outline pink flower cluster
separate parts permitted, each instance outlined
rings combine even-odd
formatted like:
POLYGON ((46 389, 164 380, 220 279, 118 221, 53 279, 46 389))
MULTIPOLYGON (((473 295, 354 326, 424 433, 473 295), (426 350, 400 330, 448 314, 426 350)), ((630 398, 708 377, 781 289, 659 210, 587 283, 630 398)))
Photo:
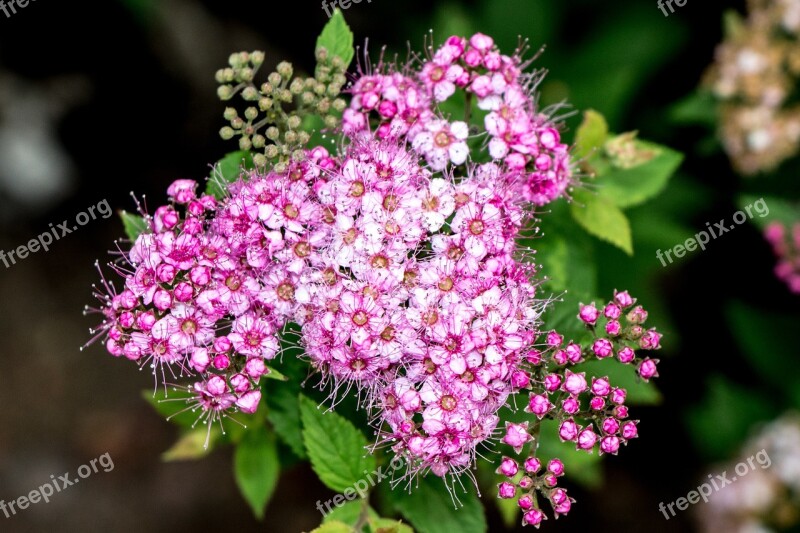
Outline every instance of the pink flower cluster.
POLYGON ((778 263, 775 268, 775 273, 778 278, 787 284, 792 293, 800 294, 800 222, 796 222, 791 229, 791 236, 787 235, 787 228, 781 222, 773 222, 765 229, 765 236, 772 246, 775 254, 778 258, 778 263))
MULTIPOLYGON (((621 445, 638 436, 637 420, 629 420, 625 389, 614 386, 607 376, 587 378, 586 372, 574 372, 571 367, 589 360, 601 360, 614 357, 622 364, 635 365, 639 376, 646 381, 657 376, 656 365, 658 360, 636 354, 638 350, 647 352, 659 349, 661 335, 653 329, 645 330, 642 324, 647 320, 647 312, 626 292, 615 292, 614 299, 599 310, 594 304, 582 305, 578 317, 596 336, 586 347, 572 341, 566 342, 563 336, 553 330, 545 334, 542 349, 529 349, 525 355, 525 371, 520 374, 518 384, 528 391, 528 401, 524 411, 534 416, 533 420, 521 422, 507 422, 502 442, 510 446, 519 455, 529 442, 535 450, 537 436, 541 430, 541 419, 551 419, 558 422, 558 436, 562 442, 572 442, 580 450, 591 453, 595 450, 600 454, 616 454, 621 445)), ((555 517, 568 513, 573 500, 568 498, 565 490, 557 487, 557 478, 564 473, 564 464, 558 459, 551 460, 543 471, 541 462, 532 451, 521 463, 510 457, 504 457, 497 472, 508 478, 497 486, 500 498, 516 498, 523 515, 523 523, 538 526, 546 516, 538 506, 534 506, 537 492, 550 501, 555 517)))
POLYGON ((603 307, 581 306, 579 317, 596 336, 589 347, 566 341, 559 333, 539 331, 545 302, 537 297, 536 267, 526 262, 514 239, 528 221, 529 204, 542 205, 563 195, 572 179, 568 151, 551 119, 535 111, 531 77, 523 76, 520 55, 502 56, 488 36, 476 34, 469 40, 452 37, 414 74, 391 72, 364 75, 354 83, 352 105, 344 112, 344 142, 335 156, 320 147, 307 151, 305 161, 292 163, 285 172, 245 171, 220 200, 196 193, 197 182, 178 179, 168 188, 169 203, 145 218, 148 226, 115 268, 126 280, 123 291, 106 282, 100 311, 106 316, 98 331, 110 353, 150 367, 165 387, 182 377, 191 377, 189 409, 200 411, 198 419, 210 425, 232 412, 255 413, 261 398, 260 381, 281 351, 280 337, 288 324, 299 324, 303 358, 331 384, 333 404, 340 393, 354 393, 373 416, 377 441, 405 459, 408 476, 471 474, 479 448, 501 441, 519 454, 528 449, 524 462, 505 457, 498 471, 508 479, 499 485, 500 498, 517 498, 525 524, 538 525, 544 518, 536 494, 550 501, 556 516, 568 513, 573 500, 557 484, 565 465, 555 458, 544 469, 535 454, 542 419, 556 420, 560 438, 587 452, 613 453, 637 435, 636 421, 629 421, 624 390, 613 386, 607 377, 590 378, 573 366, 586 360, 616 357, 621 363, 635 365, 642 380, 656 376, 656 361, 636 353, 660 348, 660 334, 643 326, 648 314, 624 291, 603 307), (469 153, 469 124, 443 119, 436 106, 461 89, 485 112, 486 157, 469 153), (527 392, 528 421, 500 423, 500 410, 517 394, 527 392))
POLYGON ((568 145, 561 142, 558 126, 548 113, 537 111, 533 90, 537 80, 535 76, 522 73, 526 65, 519 50, 512 56, 500 54, 491 37, 477 33, 469 39, 452 36, 414 71, 402 73, 391 67, 380 66, 376 72, 361 76, 351 89, 353 96, 349 108, 344 111, 344 132, 355 135, 370 131, 371 123, 375 126, 374 133, 380 138, 401 137, 409 141, 416 152, 424 157, 432 170, 439 171, 448 167, 463 165, 471 154, 468 144, 470 126, 468 117, 463 121, 450 121, 438 111, 438 106, 449 99, 459 90, 465 92, 469 115, 472 111, 472 98, 476 99, 478 108, 485 115, 481 124, 475 127, 474 135, 485 135, 488 156, 514 178, 508 183, 527 200, 536 205, 544 205, 564 195, 574 180, 568 145))

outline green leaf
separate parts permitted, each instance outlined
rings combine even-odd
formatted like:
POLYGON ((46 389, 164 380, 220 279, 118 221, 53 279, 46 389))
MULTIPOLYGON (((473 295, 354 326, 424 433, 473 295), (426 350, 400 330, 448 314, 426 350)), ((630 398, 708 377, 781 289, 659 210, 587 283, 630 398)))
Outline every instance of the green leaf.
POLYGON ((625 208, 638 205, 658 195, 666 186, 670 178, 679 167, 683 159, 682 154, 660 145, 639 140, 632 140, 635 150, 648 155, 646 161, 637 165, 627 168, 609 167, 608 172, 602 174, 596 182, 599 188, 599 195, 607 198, 618 207, 625 208))
POLYGON ((118 213, 122 221, 125 232, 127 236, 132 242, 136 241, 137 237, 142 233, 149 231, 149 226, 146 220, 142 216, 129 213, 123 210, 118 213))
POLYGON ((324 47, 327 50, 330 56, 339 56, 344 62, 346 68, 353 59, 355 53, 353 45, 353 34, 346 22, 341 10, 337 8, 317 39, 316 48, 324 47))
POLYGON ((575 156, 579 159, 590 155, 597 149, 601 148, 605 143, 608 137, 609 132, 608 125, 603 115, 594 110, 590 109, 585 111, 583 121, 577 130, 575 138, 575 156))
POLYGON ((168 462, 177 461, 194 460, 202 458, 206 456, 213 450, 214 446, 221 435, 220 429, 216 426, 209 429, 205 426, 201 426, 185 433, 177 440, 173 446, 161 455, 162 460, 168 462))
POLYGON ((198 418, 199 413, 188 408, 187 401, 192 396, 184 391, 172 391, 166 394, 162 388, 154 392, 151 390, 143 390, 141 394, 144 399, 153 406, 158 413, 172 422, 182 427, 191 428, 198 418))
POLYGON ((580 190, 574 192, 574 200, 570 207, 573 217, 589 233, 620 248, 629 255, 633 255, 633 248, 630 224, 625 214, 607 198, 580 190))
POLYGON ((366 452, 367 441, 364 436, 351 422, 334 412, 323 413, 314 401, 301 394, 299 398, 301 418, 303 425, 303 440, 314 470, 324 484, 333 490, 340 492, 351 487, 365 476, 364 472, 373 472, 376 467, 375 457, 366 452))
POLYGON ((515 498, 508 499, 500 498, 495 498, 495 502, 499 513, 507 529, 513 529, 518 524, 519 520, 520 508, 515 498))
POLYGON ((265 509, 276 487, 280 473, 280 464, 278 458, 275 435, 262 426, 248 431, 234 453, 234 471, 236 482, 242 494, 259 520, 263 518, 265 509))
POLYGON ((344 523, 336 521, 332 521, 326 523, 315 529, 310 533, 353 533, 353 527, 344 523))
POLYGON ((634 365, 626 365, 616 361, 612 357, 601 361, 593 360, 576 365, 574 372, 587 372, 587 378, 608 376, 612 386, 624 388, 627 392, 627 404, 655 405, 660 404, 662 400, 661 394, 652 382, 645 382, 637 376, 634 365))
POLYGON ((234 182, 241 176, 243 169, 253 169, 254 165, 251 153, 248 151, 235 151, 228 154, 219 161, 214 167, 208 181, 206 189, 206 194, 212 195, 218 199, 223 199, 228 184, 234 182))
POLYGON ((753 195, 745 195, 740 197, 737 203, 740 210, 745 213, 756 226, 763 231, 770 222, 780 222, 785 226, 790 227, 796 222, 800 221, 800 203, 788 201, 784 199, 776 197, 757 197, 753 195), (748 209, 752 217, 747 214, 748 209))
POLYGON ((341 505, 332 509, 323 519, 323 523, 327 523, 333 521, 341 522, 347 524, 352 527, 356 525, 361 515, 364 506, 367 505, 367 515, 370 520, 379 518, 379 516, 368 504, 364 499, 359 499, 348 501, 341 505))
POLYGON ((697 90, 673 105, 669 111, 669 116, 672 122, 679 124, 698 124, 703 125, 709 128, 715 128, 718 120, 717 103, 712 93, 708 91, 697 90))
POLYGON ((379 518, 374 520, 370 520, 368 523, 371 533, 414 533, 414 530, 409 526, 397 520, 384 518, 379 518))
POLYGON ((420 479, 416 486, 412 486, 411 493, 401 490, 395 490, 390 493, 392 503, 409 521, 419 533, 481 533, 487 531, 487 523, 483 507, 475 492, 463 493, 459 492, 455 494, 462 506, 456 509, 442 479, 435 476, 430 475, 420 479))

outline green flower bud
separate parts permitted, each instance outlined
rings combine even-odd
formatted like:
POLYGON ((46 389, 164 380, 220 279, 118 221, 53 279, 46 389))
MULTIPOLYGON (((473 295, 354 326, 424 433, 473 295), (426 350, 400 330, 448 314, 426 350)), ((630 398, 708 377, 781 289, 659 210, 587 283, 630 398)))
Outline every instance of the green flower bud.
POLYGON ((244 121, 239 117, 235 117, 231 122, 231 126, 236 130, 241 130, 244 126, 244 121))
POLYGON ((334 83, 331 83, 327 88, 327 95, 334 98, 340 94, 341 90, 341 86, 334 83))
POLYGON ((226 82, 225 74, 225 70, 224 69, 220 69, 216 71, 215 75, 215 79, 219 85, 226 82))
POLYGON ((306 89, 313 90, 313 89, 316 85, 317 81, 313 78, 306 78, 304 81, 304 85, 306 89))
POLYGON ((298 139, 298 143, 302 145, 307 145, 310 140, 310 135, 308 132, 304 131, 301 131, 297 132, 298 139))
POLYGON ((247 51, 243 51, 239 53, 239 61, 242 66, 246 66, 250 61, 250 55, 247 51))
POLYGON ((228 62, 231 67, 236 68, 240 67, 241 65, 240 57, 239 53, 232 53, 229 57, 228 62))
POLYGON ((284 133, 284 140, 289 144, 293 144, 297 142, 297 133, 293 131, 289 130, 284 133))
POLYGON ((287 124, 290 129, 295 130, 299 128, 302 122, 299 116, 293 114, 293 115, 289 116, 288 121, 287 119, 287 124))
POLYGON ((326 114, 329 112, 331 103, 329 99, 327 98, 323 98, 318 102, 317 106, 317 110, 318 110, 320 114, 326 114))
POLYGON ((291 83, 289 88, 291 93, 295 95, 297 95, 303 92, 303 82, 299 79, 294 79, 291 83))
POLYGON ((291 92, 287 89, 282 89, 284 90, 281 90, 279 95, 282 102, 291 103, 293 100, 293 96, 291 92))
POLYGON ((262 51, 255 51, 250 54, 250 59, 254 66, 258 67, 262 64, 265 58, 265 53, 262 51))
POLYGON ((276 158, 278 155, 279 151, 276 145, 272 144, 267 146, 265 150, 265 154, 267 158, 272 159, 276 158))
POLYGON ((264 136, 259 134, 257 134, 252 136, 252 142, 253 148, 258 149, 263 149, 266 144, 266 140, 264 136))
POLYGON ((340 71, 344 70, 344 63, 342 59, 338 56, 334 56, 331 62, 332 67, 336 70, 340 71))
POLYGON ((259 107, 262 111, 266 111, 270 109, 271 109, 273 102, 271 98, 264 97, 259 100, 259 107))
POLYGON ((244 136, 239 139, 239 146, 241 150, 245 150, 245 151, 249 150, 252 146, 252 142, 251 141, 248 137, 244 136))
POLYGON ((222 85, 218 87, 217 92, 219 99, 225 101, 230 99, 233 95, 233 87, 229 85, 222 85))
POLYGON ((271 94, 273 91, 273 85, 267 82, 266 82, 262 84, 261 89, 262 94, 267 95, 271 94))
POLYGON ((343 86, 345 85, 347 81, 346 77, 342 74, 335 74, 332 78, 332 83, 337 84, 335 85, 343 86))
POLYGON ((296 162, 302 162, 306 157, 305 151, 301 149, 300 149, 293 151, 291 155, 292 160, 296 162))
POLYGON ((324 117, 324 122, 326 127, 330 129, 334 129, 338 124, 338 118, 332 115, 328 115, 324 117))
POLYGON ((259 99, 259 94, 255 87, 250 86, 243 88, 242 95, 243 99, 247 101, 255 101, 259 99))
POLYGON ((279 138, 280 132, 278 128, 274 126, 268 127, 265 133, 267 138, 273 141, 277 140, 279 138))
POLYGON ((226 107, 223 114, 224 119, 230 122, 231 121, 238 116, 238 114, 236 109, 231 107, 226 107))
POLYGON ((254 120, 258 115, 258 110, 254 107, 249 107, 245 109, 245 118, 250 121, 254 120))
POLYGON ((306 91, 301 94, 300 100, 303 104, 308 105, 309 105, 315 102, 316 98, 316 96, 311 92, 306 91))
POLYGON ((225 126, 220 129, 219 133, 220 137, 224 140, 228 140, 232 139, 235 133, 233 129, 229 126, 225 126))
POLYGON ((277 72, 273 72, 269 74, 268 79, 269 83, 270 83, 275 86, 280 85, 281 81, 281 76, 277 72))
POLYGON ((338 98, 334 100, 333 105, 334 110, 338 112, 342 112, 345 108, 346 106, 346 102, 344 99, 338 98))
POLYGON ((316 74, 315 78, 316 78, 318 82, 327 83, 331 81, 331 72, 330 68, 323 66, 319 66, 316 70, 316 74))
POLYGON ((321 96, 325 94, 326 89, 326 85, 323 83, 317 83, 314 88, 314 92, 318 95, 321 96))
POLYGON ((287 80, 292 77, 293 73, 293 68, 292 64, 286 61, 282 61, 277 65, 276 70, 280 76, 287 80))
POLYGON ((321 63, 327 61, 328 57, 328 53, 327 49, 323 47, 318 47, 315 53, 316 59, 316 60, 321 63))
POLYGON ((253 69, 249 67, 244 67, 246 68, 242 68, 239 72, 239 77, 242 81, 246 81, 247 82, 252 81, 253 77, 254 77, 254 73, 253 69))
POLYGON ((224 82, 229 83, 233 82, 235 78, 235 73, 234 69, 230 68, 224 68, 223 71, 224 82))
POLYGON ((266 166, 267 164, 267 160, 266 155, 258 153, 260 154, 255 154, 253 157, 253 161, 256 167, 257 167, 261 168, 266 166))

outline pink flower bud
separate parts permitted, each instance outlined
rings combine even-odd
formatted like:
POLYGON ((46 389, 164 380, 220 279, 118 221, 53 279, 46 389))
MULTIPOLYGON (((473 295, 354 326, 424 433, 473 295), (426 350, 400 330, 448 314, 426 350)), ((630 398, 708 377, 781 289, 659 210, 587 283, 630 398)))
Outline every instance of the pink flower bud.
POLYGON ((613 346, 611 342, 607 339, 603 338, 599 338, 593 343, 592 348, 593 353, 600 359, 607 357, 613 353, 613 346))
POLYGON ((245 365, 245 373, 250 377, 257 380, 262 376, 267 374, 268 370, 263 360, 259 357, 254 357, 249 359, 245 365))
POLYGON ((171 294, 167 291, 161 288, 156 290, 153 296, 153 304, 158 310, 163 311, 170 308, 172 304, 172 298, 171 294))
POLYGON ((612 413, 616 418, 620 419, 624 419, 628 417, 628 409, 625 405, 619 405, 614 408, 612 413))
POLYGON ((518 505, 524 512, 533 508, 533 499, 531 495, 526 494, 522 496, 518 499, 518 505))
POLYGON ((252 388, 249 380, 244 374, 238 373, 231 376, 230 380, 231 386, 234 392, 239 393, 246 392, 252 388))
POLYGON ((574 441, 577 437, 579 428, 573 419, 568 419, 561 423, 559 430, 559 434, 560 438, 564 441, 574 441))
POLYGON ((209 268, 205 266, 198 266, 191 269, 189 276, 192 283, 199 286, 204 286, 209 283, 211 278, 211 274, 209 268))
POLYGON ((579 313, 578 318, 585 323, 589 325, 594 325, 599 317, 599 312, 593 302, 592 304, 586 305, 581 304, 579 313))
POLYGON ((550 374, 544 377, 544 384, 545 388, 548 392, 552 392, 556 391, 560 387, 562 380, 561 376, 557 374, 550 374))
POLYGON ((190 283, 184 282, 179 282, 174 289, 175 300, 185 303, 191 300, 193 295, 193 289, 190 283))
POLYGON ((549 487, 553 487, 557 485, 557 478, 554 474, 550 473, 546 473, 543 477, 544 484, 549 487))
POLYGON ((214 339, 213 346, 215 351, 220 353, 224 352, 228 352, 231 348, 232 344, 230 340, 227 336, 221 336, 223 337, 218 337, 214 339))
POLYGON ((635 353, 633 349, 627 346, 620 349, 617 354, 618 358, 621 363, 627 364, 631 362, 635 359, 635 353))
POLYGON ((627 319, 630 323, 637 324, 642 324, 647 320, 648 314, 643 308, 642 306, 637 306, 627 314, 627 319))
POLYGON ((179 221, 179 216, 175 210, 170 206, 162 206, 157 208, 154 214, 153 220, 155 229, 158 232, 173 230, 179 221))
POLYGON ((496 472, 510 478, 517 474, 519 468, 517 463, 512 459, 508 457, 504 457, 501 462, 501 463, 496 472))
POLYGON ((517 371, 512 373, 511 379, 511 383, 514 388, 522 389, 528 387, 530 383, 530 378, 527 372, 521 371, 517 371))
POLYGON ((622 425, 622 429, 621 434, 624 439, 629 440, 638 437, 638 429, 635 421, 627 421, 622 425))
POLYGON ((566 490, 562 488, 558 488, 551 491, 549 495, 549 498, 554 505, 559 505, 563 503, 568 500, 568 498, 566 490))
POLYGON ((506 431, 502 441, 512 447, 516 453, 520 453, 523 447, 528 441, 531 436, 527 433, 528 423, 526 422, 519 424, 508 422, 506 422, 506 431))
POLYGON ((547 469, 548 471, 557 476, 563 475, 565 470, 564 465, 562 461, 556 458, 555 458, 548 462, 547 469))
POLYGON ((494 43, 493 38, 487 35, 480 33, 475 33, 469 40, 470 45, 475 49, 483 53, 487 52, 493 47, 494 43))
POLYGON ((161 283, 165 283, 170 284, 174 279, 176 274, 176 270, 174 266, 169 264, 160 264, 156 269, 156 276, 161 283))
POLYGON ((604 378, 593 378, 592 383, 591 389, 594 394, 600 396, 605 396, 610 393, 611 388, 609 383, 608 378, 602 377, 604 378))
POLYGON ((612 388, 610 395, 610 401, 615 404, 620 405, 624 403, 626 398, 626 390, 621 388, 612 388))
POLYGON ((188 202, 195 198, 195 190, 198 185, 196 181, 188 179, 177 179, 168 187, 167 192, 168 196, 176 201, 176 203, 183 204, 188 202))
POLYGON ((580 407, 578 400, 574 396, 569 396, 562 401, 562 408, 567 414, 572 415, 579 411, 580 407))
POLYGON ((212 364, 217 370, 223 370, 227 369, 230 365, 230 359, 227 355, 223 354, 218 354, 214 356, 212 364))
POLYGON ((555 128, 550 127, 542 130, 539 136, 539 141, 541 145, 545 148, 549 150, 553 150, 557 147, 560 142, 560 134, 555 128))
POLYGON ((554 331, 550 331, 547 335, 547 339, 546 342, 548 346, 556 347, 560 346, 563 342, 563 336, 554 331))
POLYGON ((606 324, 605 329, 606 333, 610 336, 614 337, 619 335, 621 331, 621 326, 618 320, 609 320, 606 324))
POLYGON ((210 364, 210 360, 207 348, 195 348, 192 352, 190 359, 190 365, 196 372, 200 373, 204 373, 210 364))
POLYGON ((538 366, 542 361, 541 351, 534 349, 532 349, 527 352, 526 359, 531 365, 538 366))
POLYGON ((619 306, 614 303, 608 303, 604 310, 604 317, 611 319, 618 319, 621 315, 621 310, 619 306))
POLYGON ((124 309, 130 309, 134 308, 137 304, 138 299, 135 294, 131 291, 126 289, 121 293, 119 295, 119 305, 124 309))
POLYGON ((529 400, 529 404, 525 411, 535 414, 539 419, 543 418, 545 414, 551 410, 553 406, 545 395, 532 395, 529 400))
POLYGON ((151 330, 156 321, 155 314, 151 311, 148 311, 141 313, 137 316, 136 323, 137 327, 143 331, 147 332, 151 330))
POLYGON ((565 374, 565 379, 562 389, 572 394, 577 395, 583 392, 587 389, 587 383, 585 377, 585 373, 574 373, 569 370, 567 370, 565 374))
POLYGON ((534 474, 540 470, 542 466, 541 462, 538 458, 534 457, 528 457, 524 463, 524 468, 526 472, 534 474))
POLYGON ((537 509, 532 509, 532 510, 525 512, 523 516, 523 525, 531 525, 537 527, 540 525, 545 518, 545 516, 543 512, 537 509))
POLYGON ((464 61, 466 65, 473 68, 477 66, 481 63, 482 57, 480 52, 473 48, 467 51, 464 57, 464 61))
POLYGON ((606 436, 601 439, 600 445, 600 449, 602 453, 615 454, 618 452, 620 443, 619 438, 615 436, 606 436))
POLYGON ((509 482, 503 482, 498 485, 498 495, 500 498, 507 499, 513 498, 516 494, 516 486, 509 482))
POLYGON ((617 292, 615 289, 614 294, 614 299, 618 305, 622 308, 626 308, 633 305, 633 300, 627 291, 617 292))
POLYGON ((591 429, 587 428, 580 432, 578 438, 577 447, 582 450, 588 450, 592 449, 597 441, 597 436, 591 429))
POLYGON ((565 501, 559 504, 554 507, 554 512, 555 516, 566 515, 570 511, 571 507, 571 503, 572 503, 570 499, 566 499, 565 501))
POLYGON ((658 334, 655 329, 651 329, 646 331, 639 340, 639 345, 642 349, 649 350, 655 350, 660 348, 660 340, 662 336, 659 332, 658 334))
POLYGON ((261 398, 261 390, 256 389, 243 394, 240 398, 236 400, 236 405, 243 413, 252 414, 256 412, 261 398))
POLYGON ((566 365, 569 359, 566 351, 562 349, 558 349, 553 354, 553 360, 556 364, 561 366, 566 365))
POLYGON ((214 396, 218 396, 223 394, 227 392, 227 385, 224 378, 215 375, 208 379, 206 385, 206 389, 208 393, 214 396))
POLYGON ((657 360, 650 359, 646 359, 641 362, 638 369, 638 373, 641 378, 646 381, 654 377, 658 376, 657 368, 656 366, 657 360))
POLYGON ((135 321, 134 314, 129 311, 125 311, 119 315, 118 322, 120 326, 127 329, 133 326, 135 321))
POLYGON ((582 358, 582 351, 580 346, 571 342, 566 346, 565 351, 570 362, 574 364, 581 362, 582 358))
POLYGON ((531 488, 532 487, 534 483, 532 478, 528 476, 523 476, 519 481, 518 483, 519 487, 523 489, 523 490, 527 490, 531 488))
POLYGON ((602 410, 605 406, 605 400, 601 397, 595 396, 591 398, 589 403, 590 409, 597 411, 602 410))
POLYGON ((608 435, 613 435, 617 433, 620 427, 619 421, 617 419, 609 417, 611 418, 606 418, 602 421, 601 426, 603 432, 608 435))

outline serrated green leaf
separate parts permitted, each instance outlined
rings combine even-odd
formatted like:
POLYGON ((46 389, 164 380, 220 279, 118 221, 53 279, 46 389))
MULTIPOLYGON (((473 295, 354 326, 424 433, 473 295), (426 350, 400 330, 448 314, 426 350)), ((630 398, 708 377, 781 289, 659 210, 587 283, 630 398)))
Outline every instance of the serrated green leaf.
POLYGON ((123 210, 118 213, 123 224, 124 229, 127 236, 132 242, 136 241, 137 237, 142 233, 150 230, 149 226, 146 220, 142 216, 129 213, 123 210))
POLYGON ((409 521, 419 533, 482 533, 488 530, 484 509, 475 492, 462 493, 458 487, 452 490, 459 490, 455 494, 463 506, 456 509, 442 479, 435 476, 430 475, 420 479, 418 485, 412 485, 411 493, 401 490, 395 490, 390 493, 391 502, 409 521))
MULTIPOLYGON (((267 407, 267 417, 278 435, 281 439, 299 459, 307 459, 302 434, 302 428, 298 398, 301 391, 301 381, 306 377, 307 367, 297 357, 302 351, 296 347, 297 337, 296 332, 291 332, 282 336, 281 343, 282 360, 279 366, 281 373, 287 377, 289 381, 269 380, 264 380, 262 387, 263 393, 267 407)), ((273 369, 277 366, 273 360, 273 369)))
POLYGON ((800 221, 800 203, 788 201, 784 199, 776 197, 757 197, 753 195, 745 195, 740 197, 737 203, 740 210, 747 215, 748 208, 752 216, 747 216, 757 227, 763 231, 770 222, 780 222, 785 226, 790 227, 796 222, 800 221))
POLYGON ((329 56, 337 56, 343 60, 346 67, 350 65, 355 53, 353 45, 353 34, 346 22, 341 10, 337 8, 317 39, 316 48, 323 47, 328 51, 329 56))
POLYGON ((624 388, 627 392, 627 404, 655 405, 660 404, 662 400, 661 394, 652 382, 645 382, 637 376, 634 366, 621 363, 611 358, 599 361, 595 360, 576 365, 574 372, 587 372, 587 378, 608 376, 612 386, 624 388))
POLYGON ((275 435, 262 426, 250 429, 236 448, 234 455, 234 472, 237 485, 256 516, 259 520, 263 518, 265 509, 276 487, 280 474, 280 466, 275 435))
POLYGON ((162 460, 166 462, 193 460, 199 459, 205 457, 213 450, 216 443, 221 435, 221 432, 217 426, 209 428, 202 426, 191 430, 183 434, 171 447, 161 455, 162 460))
POLYGON ((599 191, 599 195, 607 198, 618 207, 625 208, 638 205, 656 196, 665 188, 671 177, 678 169, 683 159, 683 155, 666 147, 640 140, 634 140, 633 143, 637 150, 651 151, 653 156, 643 163, 627 168, 609 167, 596 181, 599 191))
POLYGON ((589 233, 616 246, 629 255, 633 255, 633 248, 630 224, 625 214, 607 198, 584 191, 575 191, 574 200, 570 207, 573 217, 589 233))
POLYGON ((335 521, 325 523, 311 532, 312 533, 353 533, 353 527, 341 522, 335 521))
POLYGON ((299 398, 301 418, 303 425, 303 440, 313 468, 323 483, 333 490, 341 492, 351 487, 365 476, 364 472, 373 472, 376 467, 375 457, 366 451, 367 440, 361 432, 348 420, 334 412, 324 413, 313 400, 301 394, 299 398))
POLYGON ((513 529, 515 525, 517 525, 519 521, 520 509, 516 499, 512 498, 508 499, 502 498, 494 498, 499 513, 504 524, 509 529, 513 529))
POLYGON ((594 110, 590 109, 585 111, 583 120, 576 133, 575 138, 575 157, 582 158, 590 155, 597 149, 601 148, 607 140, 609 132, 608 125, 603 115, 594 110))
POLYGON ((254 168, 252 154, 248 151, 237 151, 226 154, 214 167, 208 181, 206 188, 206 194, 212 195, 218 199, 223 199, 228 184, 236 181, 241 175, 243 169, 250 169, 254 168))
POLYGON ((368 524, 370 527, 370 533, 414 533, 414 530, 409 526, 397 520, 384 518, 379 518, 375 520, 370 520, 368 524))

